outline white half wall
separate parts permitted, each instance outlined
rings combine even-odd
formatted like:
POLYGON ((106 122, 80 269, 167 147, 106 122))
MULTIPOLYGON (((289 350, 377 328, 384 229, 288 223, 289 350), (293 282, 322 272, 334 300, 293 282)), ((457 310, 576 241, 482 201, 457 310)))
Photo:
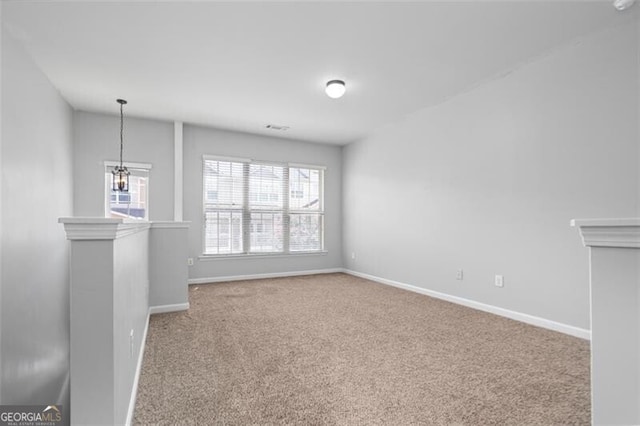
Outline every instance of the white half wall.
POLYGON ((2 124, 1 167, 3 178, 0 190, 2 210, 1 215, 1 294, 1 404, 63 404, 63 416, 68 416, 69 320, 69 250, 63 229, 57 223, 58 217, 72 215, 72 110, 18 42, 2 27, 2 89, 1 108, 2 124))
POLYGON ((71 425, 117 425, 130 424, 134 407, 148 321, 149 305, 149 222, 135 221, 123 223, 122 219, 88 218, 60 218, 71 244, 71 323, 70 357, 71 387, 71 425))
POLYGON ((627 217, 636 215, 638 193, 638 38, 633 20, 621 17, 620 26, 574 41, 511 73, 432 108, 420 110, 405 119, 381 129, 365 139, 345 147, 343 161, 344 265, 347 269, 580 328, 590 330, 588 265, 583 248, 568 224, 573 217, 627 217), (504 275, 504 288, 494 286, 494 275, 504 275), (464 269, 464 280, 456 280, 456 269, 464 269))

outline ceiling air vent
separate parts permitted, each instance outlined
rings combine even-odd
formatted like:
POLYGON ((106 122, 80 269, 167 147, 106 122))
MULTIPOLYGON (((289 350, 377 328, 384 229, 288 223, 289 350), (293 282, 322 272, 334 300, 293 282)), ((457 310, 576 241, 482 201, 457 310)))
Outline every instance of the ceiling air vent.
POLYGON ((289 127, 288 126, 284 126, 271 124, 268 124, 264 127, 271 130, 280 131, 285 131, 289 129, 289 127))

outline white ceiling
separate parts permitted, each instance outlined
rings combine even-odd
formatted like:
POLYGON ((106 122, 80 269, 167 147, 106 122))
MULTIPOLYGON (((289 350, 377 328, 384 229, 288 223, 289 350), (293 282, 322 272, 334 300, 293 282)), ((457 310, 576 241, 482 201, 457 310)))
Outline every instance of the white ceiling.
POLYGON ((591 2, 393 2, 259 2, 48 2, 12 1, 3 3, 2 22, 14 37, 19 39, 67 101, 76 109, 117 114, 116 97, 127 98, 126 115, 202 124, 221 128, 317 142, 345 144, 421 108, 434 105, 575 38, 613 24, 624 17, 607 2, 591 2), (347 81, 347 94, 336 101, 323 94, 325 81, 336 78, 347 81), (263 128, 268 123, 291 127, 284 133, 263 128))

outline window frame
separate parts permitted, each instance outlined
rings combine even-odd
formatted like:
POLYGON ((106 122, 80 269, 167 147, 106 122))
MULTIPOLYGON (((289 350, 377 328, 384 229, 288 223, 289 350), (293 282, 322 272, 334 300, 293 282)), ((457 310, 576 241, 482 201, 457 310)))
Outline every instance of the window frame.
POLYGON ((205 260, 235 259, 265 257, 284 257, 295 256, 324 255, 328 253, 325 246, 325 202, 324 195, 325 179, 327 167, 323 165, 313 164, 287 163, 206 154, 202 156, 202 167, 201 210, 202 214, 201 239, 201 254, 198 259, 205 260), (239 253, 229 253, 223 254, 206 252, 206 236, 207 232, 206 215, 212 211, 207 209, 206 161, 216 161, 242 163, 245 170, 243 174, 243 189, 242 218, 243 222, 242 237, 243 252, 239 253), (287 177, 283 182, 283 195, 287 194, 282 206, 283 250, 271 252, 251 251, 251 213, 261 213, 266 211, 251 208, 250 193, 250 177, 248 171, 252 165, 277 166, 287 170, 283 175, 287 177), (317 211, 309 211, 308 214, 317 214, 320 218, 320 228, 319 232, 320 246, 319 250, 307 250, 291 251, 289 241, 291 230, 289 225, 291 214, 300 214, 298 210, 294 211, 289 208, 291 192, 289 173, 291 168, 303 168, 316 170, 320 171, 319 188, 319 202, 320 206, 317 211))

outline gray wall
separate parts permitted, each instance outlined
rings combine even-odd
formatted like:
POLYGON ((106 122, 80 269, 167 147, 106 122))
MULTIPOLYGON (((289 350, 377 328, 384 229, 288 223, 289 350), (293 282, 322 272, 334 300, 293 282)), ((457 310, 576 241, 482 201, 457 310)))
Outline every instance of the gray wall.
POLYGON ((342 261, 341 234, 341 148, 336 146, 307 143, 227 131, 188 125, 184 125, 184 220, 192 222, 189 231, 189 256, 195 258, 195 264, 190 269, 189 278, 205 278, 324 269, 341 267, 342 261), (296 255, 267 258, 238 258, 218 260, 198 260, 202 252, 203 214, 202 207, 202 158, 204 154, 237 157, 273 161, 323 165, 327 167, 325 174, 325 248, 329 252, 325 255, 296 255))
POLYGON ((181 305, 188 306, 188 269, 187 264, 188 242, 188 228, 178 223, 168 224, 154 223, 151 228, 149 238, 149 256, 150 260, 149 269, 150 278, 149 299, 149 306, 153 308, 172 309, 178 309, 181 305))
MULTIPOLYGON (((119 154, 119 105, 113 100, 114 110, 118 115, 109 115, 79 111, 74 112, 74 208, 76 216, 104 217, 104 160, 118 161, 119 154)), ((124 139, 124 162, 152 163, 149 185, 149 220, 172 220, 174 200, 173 179, 174 168, 173 157, 173 144, 174 136, 173 123, 128 117, 125 105, 124 139)))
POLYGON ((589 329, 589 285, 587 253, 568 222, 571 218, 598 217, 628 217, 637 215, 638 175, 638 41, 634 25, 626 18, 626 24, 572 43, 508 75, 435 107, 421 110, 344 149, 344 261, 347 268, 582 328, 589 329), (493 286, 494 274, 505 275, 504 289, 493 286), (455 281, 457 268, 464 268, 464 281, 455 281))
POLYGON ((63 228, 57 223, 58 217, 72 215, 72 111, 16 40, 3 30, 2 39, 2 173, 4 177, 1 188, 2 210, 2 271, 1 326, 2 330, 1 385, 2 404, 47 404, 62 403, 68 411, 68 392, 66 388, 69 351, 69 297, 68 246, 63 228))

